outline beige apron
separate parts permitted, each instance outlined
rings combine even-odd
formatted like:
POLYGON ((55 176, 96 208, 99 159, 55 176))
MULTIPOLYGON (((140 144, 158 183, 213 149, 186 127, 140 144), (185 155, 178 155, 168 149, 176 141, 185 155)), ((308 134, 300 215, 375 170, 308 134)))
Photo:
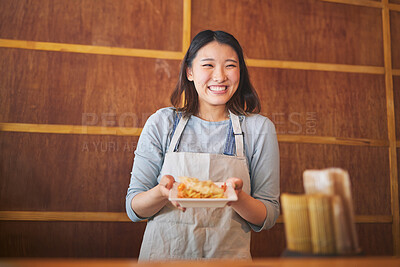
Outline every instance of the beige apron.
MULTIPOLYGON (((250 227, 229 205, 222 208, 187 208, 185 212, 177 209, 169 202, 155 216, 148 220, 140 252, 139 260, 193 259, 210 258, 236 258, 247 259, 251 258, 250 251, 250 227)), ((170 143, 158 181, 159 182, 162 176, 167 174, 171 175, 176 179, 181 176, 195 177, 201 180, 212 180, 216 182, 223 181, 231 177, 237 177, 243 179, 243 191, 250 194, 250 178, 246 159, 244 154, 243 137, 238 116, 230 113, 231 123, 233 129, 236 151, 236 156, 231 156, 220 154, 181 152, 174 151, 189 118, 181 118, 170 143)))

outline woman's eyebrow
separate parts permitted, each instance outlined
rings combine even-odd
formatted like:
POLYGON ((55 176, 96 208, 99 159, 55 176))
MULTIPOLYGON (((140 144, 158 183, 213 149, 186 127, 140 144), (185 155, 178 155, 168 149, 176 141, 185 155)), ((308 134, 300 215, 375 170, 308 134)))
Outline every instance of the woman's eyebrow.
POLYGON ((205 58, 203 59, 199 60, 201 61, 214 61, 214 59, 212 58, 205 58))
MULTIPOLYGON (((215 59, 211 58, 205 58, 203 59, 199 60, 201 61, 215 61, 215 59)), ((236 63, 238 62, 234 59, 228 59, 224 62, 232 62, 236 63)))

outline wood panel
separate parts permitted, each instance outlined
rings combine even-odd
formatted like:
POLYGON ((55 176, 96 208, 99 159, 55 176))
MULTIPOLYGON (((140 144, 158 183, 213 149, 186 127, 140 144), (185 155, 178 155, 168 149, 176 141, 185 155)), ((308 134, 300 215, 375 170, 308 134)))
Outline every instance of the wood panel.
POLYGON ((14 133, 1 132, 0 137, 0 176, 2 177, 0 185, 0 210, 51 211, 107 211, 121 212, 125 211, 125 198, 130 179, 130 171, 132 167, 133 155, 139 137, 96 136, 14 133))
POLYGON ((391 224, 357 224, 356 227, 358 234, 359 243, 362 250, 364 254, 370 256, 374 256, 393 255, 393 241, 392 228, 391 224))
POLYGON ((357 5, 364 6, 381 8, 382 7, 381 0, 319 0, 322 1, 336 3, 352 5, 357 5))
POLYGON ((2 48, 0 55, 0 71, 3 75, 0 84, 0 121, 8 122, 39 123, 108 126, 142 127, 148 116, 161 107, 169 106, 169 96, 173 89, 177 80, 179 69, 179 62, 174 60, 135 58, 112 56, 92 55, 23 50, 2 48))
MULTIPOLYGON (((127 258, 137 258, 145 227, 145 222, 137 223, 73 222, 10 222, 2 221, 0 227, 4 231, 0 231, 0 257, 46 257, 50 254, 54 257, 127 258)), ((366 255, 391 255, 391 224, 357 224, 360 245, 366 255), (380 240, 384 240, 382 246, 378 245, 380 240)), ((252 233, 251 251, 253 258, 272 257, 279 257, 285 248, 284 224, 277 224, 272 229, 258 233, 252 233)))
MULTIPOLYGON (((50 43, 23 42, 21 47, 7 40, 14 48, 0 48, 0 122, 33 123, 35 129, 51 129, 52 124, 70 127, 83 125, 108 126, 108 131, 124 127, 142 127, 147 117, 157 109, 169 105, 169 95, 177 80, 182 47, 187 47, 190 36, 205 28, 226 30, 234 34, 242 44, 249 60, 252 79, 262 99, 263 113, 274 121, 280 134, 282 192, 302 192, 302 173, 305 169, 338 166, 349 170, 357 217, 360 243, 366 255, 389 255, 397 252, 398 237, 392 225, 391 201, 397 197, 390 195, 390 158, 400 164, 399 156, 389 157, 388 148, 393 126, 388 129, 384 73, 388 73, 389 60, 383 56, 384 40, 382 9, 387 11, 387 1, 315 0, 262 1, 190 0, 167 2, 156 0, 139 2, 102 0, 68 1, 57 0, 17 1, 3 0, 0 11, 0 39, 37 41, 50 43), (56 48, 56 52, 28 51, 20 48, 40 49, 39 45, 56 48), (111 54, 116 52, 123 56, 91 55, 83 53, 111 54), (166 50, 157 52, 139 49, 166 50)), ((98 135, 53 134, 0 132, 0 210, 41 211, 48 217, 50 211, 58 212, 58 222, 36 221, 0 221, 0 256, 93 257, 137 257, 145 224, 117 222, 124 211, 124 202, 137 137, 98 135), (87 215, 94 221, 105 219, 114 222, 65 222, 69 219, 87 215)), ((278 223, 272 230, 253 234, 251 249, 254 257, 279 256, 284 248, 283 223, 278 223)), ((399 67, 399 5, 389 5, 393 72, 397 76, 399 67)), ((399 77, 394 77, 394 93, 397 145, 399 141, 399 77)))
POLYGON ((393 80, 394 100, 395 116, 396 124, 396 140, 400 141, 400 76, 393 76, 393 80))
POLYGON ((241 43, 248 58, 271 59, 364 65, 383 66, 382 26, 381 9, 358 6, 325 2, 314 0, 266 1, 234 1, 233 3, 222 0, 212 1, 192 0, 192 36, 202 29, 219 29, 227 31, 235 35, 241 43))
POLYGON ((377 147, 363 147, 349 146, 327 145, 301 144, 290 144, 280 143, 281 173, 281 192, 304 193, 302 173, 307 169, 319 169, 331 167, 339 167, 348 170, 350 177, 355 214, 360 215, 391 215, 391 207, 389 165, 388 152, 387 148, 377 147))
POLYGON ((393 240, 393 250, 395 255, 400 255, 400 219, 398 187, 398 177, 396 147, 396 135, 395 131, 396 127, 394 104, 393 70, 392 67, 392 54, 390 26, 390 11, 388 8, 388 0, 382 0, 384 7, 382 10, 383 32, 384 48, 385 76, 386 97, 387 105, 388 134, 388 138, 390 142, 389 153, 390 184, 391 192, 391 205, 393 220, 392 228, 393 240))
MULTIPOLYGON (((393 251, 392 244, 392 239, 391 224, 379 224, 369 223, 367 224, 356 224, 356 228, 360 246, 364 254, 370 256, 377 256, 392 255, 393 251)), ((286 245, 284 226, 283 224, 277 224, 270 230, 257 233, 252 233, 251 251, 254 258, 269 257, 280 257, 285 249, 286 245)))
POLYGON ((285 238, 284 226, 281 222, 272 228, 268 230, 259 232, 258 233, 252 232, 251 237, 251 253, 253 258, 272 257, 280 257, 285 249, 286 245, 285 238))
POLYGON ((142 1, 133 1, 125 0, 116 2, 111 0, 87 0, 83 1, 43 0, 34 1, 14 0, 5 0, 1 2, 0 17, 0 38, 10 39, 66 43, 138 48, 179 51, 182 49, 182 37, 183 5, 181 0, 165 1, 160 0, 142 1))
POLYGON ((111 258, 138 258, 139 251, 145 226, 145 223, 119 223, 97 222, 10 222, 2 221, 0 227, 0 257, 48 257, 111 258))
POLYGON ((387 139, 386 105, 384 76, 380 75, 354 74, 328 72, 255 68, 250 68, 250 73, 253 83, 262 101, 262 113, 274 121, 278 134, 308 135, 380 139, 387 139))
MULTIPOLYGON (((118 47, 100 46, 73 44, 62 43, 46 42, 30 41, 22 40, 0 39, 0 47, 5 48, 13 48, 33 50, 62 52, 106 55, 118 56, 141 57, 148 58, 180 60, 183 58, 183 52, 160 50, 139 49, 135 48, 124 48, 118 47)), ((378 67, 363 67, 371 71, 376 71, 375 68, 381 69, 378 67)))
MULTIPOLYGON (((137 258, 140 247, 145 226, 145 222, 137 223, 64 222, 10 222, 2 221, 0 227, 5 230, 0 232, 0 257, 47 257, 51 255, 55 257, 95 257, 106 258, 110 257, 131 258, 137 258)), ((391 244, 392 240, 390 224, 357 224, 357 229, 360 245, 366 255, 391 255, 392 251, 391 244), (381 240, 386 241, 378 245, 381 240)), ((270 230, 252 234, 251 251, 253 258, 272 257, 279 257, 282 253, 286 246, 284 228, 284 224, 277 224, 270 230)))
POLYGON ((400 48, 399 50, 400 44, 400 11, 391 11, 390 14, 390 25, 391 37, 392 57, 392 65, 394 69, 400 69, 400 48))

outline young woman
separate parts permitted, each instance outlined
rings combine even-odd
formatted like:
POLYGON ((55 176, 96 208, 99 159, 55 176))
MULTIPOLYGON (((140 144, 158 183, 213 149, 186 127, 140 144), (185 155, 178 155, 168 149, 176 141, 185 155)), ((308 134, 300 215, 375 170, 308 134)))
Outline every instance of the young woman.
POLYGON ((194 259, 209 258, 250 258, 250 230, 259 231, 272 228, 279 214, 279 152, 275 127, 269 119, 257 114, 260 110, 259 99, 250 81, 241 46, 233 36, 225 32, 206 30, 195 36, 182 62, 179 80, 171 98, 174 107, 159 110, 149 118, 144 127, 136 149, 130 184, 126 198, 126 211, 132 221, 148 220, 138 260, 194 259), (182 208, 176 203, 168 202, 169 191, 176 179, 181 176, 195 177, 204 180, 223 181, 234 185, 238 200, 223 208, 182 208), (180 102, 184 93, 184 103, 180 102))

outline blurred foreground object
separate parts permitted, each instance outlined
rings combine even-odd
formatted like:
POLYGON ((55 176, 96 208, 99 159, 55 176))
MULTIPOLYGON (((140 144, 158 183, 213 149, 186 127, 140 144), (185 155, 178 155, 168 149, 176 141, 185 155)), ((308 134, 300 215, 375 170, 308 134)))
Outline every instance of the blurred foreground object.
POLYGON ((305 195, 282 194, 281 198, 282 208, 284 209, 284 213, 283 213, 285 225, 286 237, 287 248, 291 251, 295 251, 305 253, 312 253, 312 248, 310 228, 308 209, 307 198, 305 195))
POLYGON ((287 246, 288 251, 304 253, 311 253, 317 255, 351 255, 360 254, 360 250, 356 233, 349 175, 347 171, 337 168, 330 168, 321 170, 306 170, 303 174, 303 183, 305 191, 305 195, 283 194, 281 198, 285 227, 287 246), (309 229, 304 230, 308 225, 309 229))

